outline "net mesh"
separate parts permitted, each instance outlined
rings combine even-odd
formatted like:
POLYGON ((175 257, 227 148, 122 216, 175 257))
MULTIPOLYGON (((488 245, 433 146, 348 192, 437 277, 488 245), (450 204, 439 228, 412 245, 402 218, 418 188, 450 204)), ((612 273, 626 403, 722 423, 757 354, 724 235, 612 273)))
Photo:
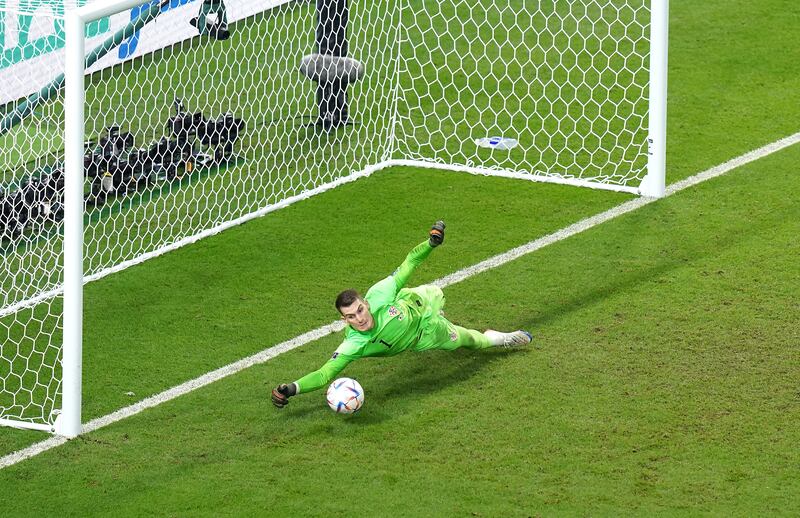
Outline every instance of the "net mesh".
MULTIPOLYGON (((13 130, 0 136, 0 277, 2 284, 0 299, 0 418, 33 423, 53 423, 60 407, 60 353, 62 337, 62 299, 57 293, 63 279, 61 254, 63 243, 60 220, 63 179, 57 171, 63 145, 63 105, 57 92, 52 102, 40 105, 33 116, 23 119, 13 130)), ((54 31, 62 26, 59 9, 51 10, 29 3, 22 5, 7 2, 0 6, 0 47, 3 51, 0 67, 0 97, 0 114, 5 119, 9 114, 25 105, 25 98, 8 99, 14 92, 30 91, 36 71, 30 67, 16 66, 36 51, 49 52, 64 41, 54 31), (34 16, 20 16, 13 8, 34 16)), ((53 54, 51 63, 55 70, 63 69, 63 54, 53 54)))
POLYGON ((411 2, 402 14, 410 29, 401 32, 398 151, 401 158, 504 170, 536 176, 578 179, 603 184, 638 185, 646 174, 649 61, 649 1, 508 1, 487 2, 411 2), (517 146, 504 152, 475 144, 480 139, 499 137, 515 141, 517 146))

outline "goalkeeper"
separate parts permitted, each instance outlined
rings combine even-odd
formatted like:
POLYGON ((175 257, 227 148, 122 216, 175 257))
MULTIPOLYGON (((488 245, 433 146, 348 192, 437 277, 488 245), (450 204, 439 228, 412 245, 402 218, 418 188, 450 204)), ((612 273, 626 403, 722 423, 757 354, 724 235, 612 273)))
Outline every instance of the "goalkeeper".
POLYGON ((271 391, 273 404, 280 409, 286 405, 289 397, 319 389, 325 386, 352 361, 366 357, 393 356, 406 350, 421 351, 437 349, 452 350, 459 348, 480 349, 496 346, 516 346, 531 343, 531 335, 525 331, 506 333, 488 330, 483 333, 455 325, 444 317, 442 311, 445 301, 441 288, 431 285, 425 285, 414 288, 404 288, 415 268, 444 240, 445 223, 439 220, 431 229, 429 239, 416 246, 394 273, 372 286, 363 297, 353 289, 345 290, 336 297, 335 306, 348 326, 345 339, 323 366, 292 383, 279 385, 271 391))

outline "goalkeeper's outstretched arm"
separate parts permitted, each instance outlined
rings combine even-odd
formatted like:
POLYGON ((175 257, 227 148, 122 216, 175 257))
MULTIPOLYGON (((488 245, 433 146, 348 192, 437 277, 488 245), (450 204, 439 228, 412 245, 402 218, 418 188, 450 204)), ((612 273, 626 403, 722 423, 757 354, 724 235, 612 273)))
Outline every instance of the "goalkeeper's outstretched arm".
POLYGON ((314 391, 324 387, 334 379, 349 363, 353 361, 356 357, 336 352, 333 357, 326 362, 322 367, 306 375, 294 382, 298 394, 314 391))
POLYGON ((322 388, 332 381, 349 363, 353 361, 357 357, 336 352, 333 357, 329 360, 320 368, 304 376, 291 384, 279 384, 272 392, 272 399, 273 403, 276 407, 281 408, 288 404, 288 398, 301 393, 311 392, 322 388))
POLYGON ((430 230, 428 240, 421 243, 411 250, 405 259, 392 276, 398 290, 404 287, 413 272, 431 252, 433 249, 443 243, 444 239, 445 223, 442 221, 437 221, 430 230))

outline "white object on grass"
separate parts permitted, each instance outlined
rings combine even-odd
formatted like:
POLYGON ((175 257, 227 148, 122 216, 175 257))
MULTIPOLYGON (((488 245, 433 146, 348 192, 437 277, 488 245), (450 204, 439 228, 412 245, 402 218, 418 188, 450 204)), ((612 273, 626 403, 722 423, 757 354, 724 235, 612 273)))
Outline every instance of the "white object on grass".
POLYGON ((322 83, 337 81, 344 81, 348 83, 354 82, 362 78, 364 74, 364 65, 356 59, 348 57, 335 56, 315 53, 303 57, 300 62, 299 69, 302 74, 310 79, 322 83))
POLYGON ((516 139, 504 137, 495 136, 493 137, 485 137, 476 139, 475 142, 479 147, 503 150, 509 150, 517 146, 518 142, 516 139))
POLYGON ((357 411, 363 406, 364 400, 364 392, 362 387, 356 380, 349 378, 340 378, 331 383, 327 391, 327 401, 330 408, 337 413, 351 414, 357 411))

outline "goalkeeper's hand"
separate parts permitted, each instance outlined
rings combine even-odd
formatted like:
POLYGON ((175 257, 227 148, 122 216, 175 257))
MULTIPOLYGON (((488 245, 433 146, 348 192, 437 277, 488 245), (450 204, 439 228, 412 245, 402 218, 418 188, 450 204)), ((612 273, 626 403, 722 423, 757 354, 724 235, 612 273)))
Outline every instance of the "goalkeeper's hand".
POLYGON ((278 408, 282 408, 288 404, 288 398, 292 396, 296 395, 296 387, 294 383, 289 384, 281 384, 272 390, 271 399, 272 397, 272 403, 278 408))
POLYGON ((436 247, 442 244, 444 240, 445 224, 443 221, 439 220, 432 227, 429 233, 429 243, 431 247, 436 247))

